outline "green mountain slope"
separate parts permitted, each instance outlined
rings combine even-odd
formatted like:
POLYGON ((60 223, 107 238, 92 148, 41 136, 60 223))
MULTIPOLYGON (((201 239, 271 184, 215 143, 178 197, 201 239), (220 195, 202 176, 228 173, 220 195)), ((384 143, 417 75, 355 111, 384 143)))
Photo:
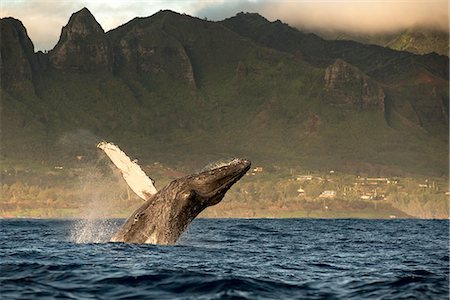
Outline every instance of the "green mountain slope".
POLYGON ((162 11, 148 18, 137 18, 106 33, 86 8, 73 15, 63 30, 58 44, 48 54, 36 53, 20 20, 1 19, 2 83, 1 154, 3 160, 32 160, 53 163, 71 163, 77 155, 94 156, 95 141, 102 139, 112 140, 141 160, 198 165, 226 157, 245 156, 259 164, 292 165, 313 169, 377 170, 393 173, 411 172, 439 175, 448 174, 448 59, 438 55, 419 56, 352 42, 326 41, 314 35, 307 35, 279 22, 272 23, 258 15, 242 14, 221 22, 210 22, 168 11, 162 11))
POLYGON ((334 32, 317 32, 322 37, 332 40, 351 40, 366 44, 372 44, 390 48, 395 50, 406 51, 416 54, 426 54, 434 52, 441 55, 449 56, 449 33, 444 31, 418 28, 411 28, 413 29, 403 30, 398 32, 373 34, 354 34, 334 32))

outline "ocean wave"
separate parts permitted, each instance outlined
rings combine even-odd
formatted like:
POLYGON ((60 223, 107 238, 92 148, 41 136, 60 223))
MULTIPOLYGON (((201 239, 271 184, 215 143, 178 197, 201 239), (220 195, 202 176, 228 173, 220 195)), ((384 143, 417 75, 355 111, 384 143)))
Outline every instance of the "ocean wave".
POLYGON ((448 251, 448 221, 436 222, 411 221, 398 222, 346 220, 196 220, 177 246, 168 246, 89 242, 77 243, 71 239, 70 234, 74 228, 74 221, 39 220, 2 220, 0 234, 0 299, 52 299, 56 298, 79 299, 364 299, 368 298, 385 299, 448 299, 449 294, 448 251), (397 230, 407 233, 396 238, 391 234, 397 230))

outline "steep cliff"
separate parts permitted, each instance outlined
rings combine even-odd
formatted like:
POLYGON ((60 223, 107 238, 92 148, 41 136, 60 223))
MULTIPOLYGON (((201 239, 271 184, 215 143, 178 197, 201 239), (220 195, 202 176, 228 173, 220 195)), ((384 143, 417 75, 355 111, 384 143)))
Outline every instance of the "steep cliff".
POLYGON ((195 81, 192 64, 187 54, 183 44, 164 30, 164 14, 176 14, 172 12, 160 12, 159 14, 147 19, 136 18, 115 30, 111 31, 107 35, 108 40, 112 46, 112 53, 114 61, 114 73, 134 77, 140 74, 145 76, 149 84, 154 84, 163 80, 172 80, 178 83, 183 83, 195 88, 195 81))
POLYGON ((38 62, 34 51, 34 47, 32 42, 28 36, 25 28, 21 22, 13 18, 5 18, 0 20, 1 36, 1 41, 0 45, 1 49, 1 62, 0 66, 1 78, 1 87, 5 90, 12 92, 23 91, 34 92, 33 79, 33 74, 38 67, 38 62))
POLYGON ((111 56, 105 33, 101 26, 95 19, 88 9, 84 8, 71 16, 67 25, 63 27, 59 41, 54 48, 49 53, 49 57, 51 65, 56 68, 74 71, 109 71, 112 69, 111 56))
POLYGON ((348 108, 364 109, 374 107, 384 110, 384 103, 385 95, 382 87, 357 68, 347 63, 343 59, 339 59, 325 69, 325 78, 324 76, 325 86, 324 88, 326 101, 332 104, 344 106, 348 108))

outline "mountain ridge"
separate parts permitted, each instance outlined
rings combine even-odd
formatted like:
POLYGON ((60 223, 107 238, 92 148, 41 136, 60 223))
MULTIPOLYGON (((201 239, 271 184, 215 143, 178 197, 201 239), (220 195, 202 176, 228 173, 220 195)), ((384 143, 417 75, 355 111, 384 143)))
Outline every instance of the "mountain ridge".
MULTIPOLYGON (((2 111, 8 115, 2 119, 2 159, 31 158, 38 148, 45 154, 43 160, 61 160, 78 152, 89 152, 87 144, 67 151, 60 142, 65 133, 84 129, 97 136, 128 145, 139 157, 160 159, 164 160, 211 160, 229 154, 250 156, 267 163, 301 164, 313 168, 321 168, 369 164, 386 166, 393 163, 392 168, 419 172, 448 173, 442 166, 447 160, 448 117, 448 62, 436 55, 420 56, 352 43, 329 43, 316 36, 306 36, 278 21, 272 22, 254 15, 261 26, 271 29, 264 33, 243 15, 220 22, 211 22, 169 11, 163 11, 146 18, 136 18, 106 33, 86 8, 72 15, 62 32, 60 40, 48 54, 36 53, 31 56, 13 57, 6 46, 28 53, 14 34, 3 34, 14 31, 8 21, 2 21, 2 79, 2 111), (261 36, 253 36, 234 26, 230 20, 248 23, 261 36), (408 165, 424 156, 432 163, 419 162, 420 167, 408 165), (270 31, 281 34, 273 41, 270 31), (378 109, 366 104, 373 102, 378 109), (281 50, 280 45, 291 45, 281 50), (31 146, 22 146, 26 140, 31 146)), ((24 26, 22 32, 19 36, 27 36, 24 26)))
POLYGON ((108 56, 108 45, 104 30, 87 8, 84 8, 78 12, 71 15, 67 25, 62 28, 61 35, 59 40, 53 49, 49 51, 49 60, 53 67, 58 68, 70 67, 72 69, 80 69, 86 71, 99 68, 108 68, 110 58, 108 56), (67 66, 66 60, 70 60, 70 66, 67 66), (82 52, 83 56, 78 57, 82 52))
POLYGON ((449 55, 449 31, 436 30, 418 27, 413 27, 389 33, 381 33, 368 35, 366 34, 356 34, 340 32, 317 32, 317 34, 325 39, 332 40, 351 40, 366 44, 372 44, 390 48, 399 51, 405 51, 417 54, 425 54, 434 53, 447 56, 449 55))

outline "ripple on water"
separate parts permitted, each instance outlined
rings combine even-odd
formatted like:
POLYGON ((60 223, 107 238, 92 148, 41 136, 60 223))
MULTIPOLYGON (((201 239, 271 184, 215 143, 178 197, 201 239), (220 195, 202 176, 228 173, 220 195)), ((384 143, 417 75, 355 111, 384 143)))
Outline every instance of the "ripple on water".
POLYGON ((0 294, 2 299, 55 298, 87 299, 91 298, 112 299, 148 298, 191 299, 319 299, 404 298, 427 299, 448 299, 448 241, 448 221, 407 220, 403 221, 357 220, 195 220, 176 246, 141 245, 106 242, 122 220, 108 220, 99 222, 48 220, 0 220, 0 294))

